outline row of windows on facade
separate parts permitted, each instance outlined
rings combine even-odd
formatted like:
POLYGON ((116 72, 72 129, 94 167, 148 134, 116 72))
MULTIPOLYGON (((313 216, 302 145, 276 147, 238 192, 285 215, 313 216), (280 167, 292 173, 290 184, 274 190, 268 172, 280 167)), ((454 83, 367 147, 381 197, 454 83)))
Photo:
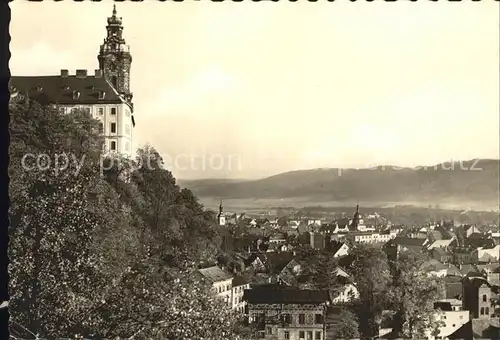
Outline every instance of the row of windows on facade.
MULTIPOLYGON (((91 114, 91 108, 89 107, 74 107, 69 110, 73 113, 74 113, 78 110, 82 110, 88 114, 91 114)), ((106 107, 101 107, 97 108, 97 114, 101 116, 103 116, 107 111, 106 112, 106 107)), ((111 107, 109 112, 112 116, 117 114, 117 108, 115 107, 111 107)), ((126 116, 130 118, 130 111, 126 110, 126 116)), ((62 107, 61 110, 64 114, 66 112, 66 108, 62 107)))
MULTIPOLYGON (((320 331, 315 331, 313 334, 313 331, 301 331, 303 330, 299 331, 298 330, 299 340, 321 340, 322 338, 322 332, 320 331), (313 339, 313 335, 314 333, 315 337, 313 339)), ((290 331, 285 330, 283 333, 283 338, 286 339, 290 339, 290 331)), ((274 330, 270 327, 268 327, 267 332, 268 335, 272 335, 274 330)), ((265 339, 265 334, 262 334, 261 337, 265 339)))
MULTIPOLYGON (((110 133, 117 133, 117 126, 115 122, 111 122, 110 125, 110 133)), ((127 123, 127 125, 125 125, 125 133, 126 135, 130 135, 130 127, 127 123)), ((104 132, 104 124, 101 122, 99 126, 99 132, 102 133, 104 132)))
MULTIPOLYGON (((302 313, 298 313, 298 324, 302 325, 309 324, 322 324, 324 323, 324 319, 323 314, 314 314, 314 319, 313 319, 311 314, 308 314, 306 319, 306 314, 302 313)), ((292 315, 289 313, 285 313, 281 314, 281 321, 286 324, 291 324, 292 322, 292 315)), ((254 316, 255 321, 260 322, 264 322, 265 320, 265 313, 255 313, 254 316)))

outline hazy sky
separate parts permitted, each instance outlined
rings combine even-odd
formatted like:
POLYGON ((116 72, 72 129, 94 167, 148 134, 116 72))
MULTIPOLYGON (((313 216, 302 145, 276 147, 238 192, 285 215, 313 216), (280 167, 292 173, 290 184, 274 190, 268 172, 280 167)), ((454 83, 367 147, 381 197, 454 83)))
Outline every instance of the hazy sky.
MULTIPOLYGON (((132 52, 131 88, 134 94, 135 116, 134 143, 136 147, 149 142, 170 161, 175 176, 183 178, 224 177, 245 178, 265 176, 290 170, 323 167, 365 167, 377 164, 394 164, 408 166, 480 157, 499 158, 499 4, 492 1, 451 3, 426 1, 387 3, 377 1, 372 3, 339 1, 332 3, 285 2, 239 3, 185 2, 181 3, 149 1, 142 3, 119 3, 117 9, 124 22, 124 36, 132 52)), ((17 1, 12 4, 10 72, 15 75, 56 75, 63 69, 96 69, 98 48, 105 36, 106 19, 112 12, 112 1, 75 3, 69 1, 32 3, 17 1)))

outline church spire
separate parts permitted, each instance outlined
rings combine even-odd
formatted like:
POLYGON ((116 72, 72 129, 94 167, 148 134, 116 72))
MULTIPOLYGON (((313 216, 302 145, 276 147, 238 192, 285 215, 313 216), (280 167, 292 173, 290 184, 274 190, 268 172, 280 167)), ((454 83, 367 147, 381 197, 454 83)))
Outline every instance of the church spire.
POLYGON ((223 213, 223 209, 222 200, 220 201, 219 210, 219 214, 222 214, 223 213))
POLYGON ((117 16, 117 11, 115 3, 113 6, 112 16, 107 18, 106 32, 106 36, 103 43, 100 47, 100 51, 98 57, 99 67, 103 72, 104 78, 113 85, 117 92, 124 95, 127 101, 131 103, 132 97, 130 90, 130 70, 132 59, 129 46, 127 45, 123 36, 123 29, 122 18, 117 16))

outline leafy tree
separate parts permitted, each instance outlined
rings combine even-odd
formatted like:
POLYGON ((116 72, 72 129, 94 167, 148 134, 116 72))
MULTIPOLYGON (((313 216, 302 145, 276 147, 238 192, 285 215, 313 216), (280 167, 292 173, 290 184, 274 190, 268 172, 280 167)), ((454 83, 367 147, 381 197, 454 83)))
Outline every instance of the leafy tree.
MULTIPOLYGON (((111 221, 106 218, 106 208, 94 199, 96 194, 107 192, 100 186, 97 166, 101 139, 98 134, 97 124, 82 111, 62 116, 58 110, 31 102, 11 106, 13 117, 11 125, 11 136, 13 148, 10 171, 12 180, 10 241, 11 309, 13 319, 42 334, 54 336, 73 331, 79 322, 74 316, 74 311, 79 308, 79 297, 91 294, 91 290, 101 284, 100 276, 96 268, 100 260, 98 254, 92 252, 91 241, 98 226, 111 221), (55 163, 55 159, 62 159, 61 154, 73 159, 63 166, 55 163), (37 163, 36 158, 45 154, 45 164, 37 163)), ((104 201, 108 198, 102 194, 104 201)))
POLYGON ((388 303, 387 298, 387 294, 391 280, 390 268, 385 254, 381 249, 368 245, 358 245, 353 248, 351 255, 353 260, 350 270, 353 275, 355 281, 360 295, 356 308, 357 314, 359 319, 360 327, 365 336, 372 336, 378 333, 379 320, 383 311, 386 307, 388 303))
POLYGON ((359 338, 359 326, 358 319, 355 313, 350 310, 346 308, 340 308, 338 312, 334 313, 338 315, 336 315, 335 320, 327 320, 326 332, 329 339, 352 339, 359 338))
POLYGON ((426 258, 419 254, 409 254, 396 262, 392 263, 393 280, 391 286, 390 295, 392 303, 392 308, 395 312, 394 321, 394 332, 396 336, 407 337, 414 339, 418 339, 425 338, 429 332, 436 332, 440 324, 435 318, 434 302, 440 298, 441 292, 441 281, 438 277, 426 274, 420 270, 421 267, 426 258))
POLYGON ((232 325, 239 325, 237 317, 211 293, 209 287, 193 275, 193 268, 205 258, 214 258, 219 251, 217 230, 213 228, 213 216, 205 211, 190 191, 178 188, 170 172, 161 168, 161 156, 151 147, 139 150, 140 160, 149 162, 136 164, 129 182, 107 176, 101 178, 99 169, 101 144, 97 122, 84 112, 61 115, 57 109, 30 101, 12 106, 11 141, 11 223, 10 236, 11 314, 14 321, 45 337, 71 337, 78 335, 93 337, 149 339, 155 337, 170 339, 238 339, 232 325), (65 168, 53 163, 42 169, 36 163, 36 157, 26 160, 25 154, 42 155, 66 155, 71 158, 65 168))

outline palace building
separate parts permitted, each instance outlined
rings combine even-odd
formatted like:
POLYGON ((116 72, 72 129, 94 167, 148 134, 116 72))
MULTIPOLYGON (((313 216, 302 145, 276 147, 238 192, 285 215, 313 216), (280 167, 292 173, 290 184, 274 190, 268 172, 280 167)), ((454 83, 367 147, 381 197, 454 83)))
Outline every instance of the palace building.
POLYGON ((68 70, 62 69, 59 75, 49 76, 11 76, 10 86, 11 99, 29 98, 37 101, 44 105, 55 105, 60 108, 62 113, 66 113, 80 109, 89 113, 96 119, 100 121, 100 128, 105 140, 104 149, 106 153, 117 153, 128 157, 132 157, 132 130, 135 125, 133 113, 132 93, 130 89, 130 71, 132 59, 129 46, 124 42, 122 18, 117 17, 116 5, 114 6, 112 16, 107 19, 107 35, 101 46, 97 57, 99 67, 92 76, 85 70, 76 70, 75 75, 70 75, 68 70))

